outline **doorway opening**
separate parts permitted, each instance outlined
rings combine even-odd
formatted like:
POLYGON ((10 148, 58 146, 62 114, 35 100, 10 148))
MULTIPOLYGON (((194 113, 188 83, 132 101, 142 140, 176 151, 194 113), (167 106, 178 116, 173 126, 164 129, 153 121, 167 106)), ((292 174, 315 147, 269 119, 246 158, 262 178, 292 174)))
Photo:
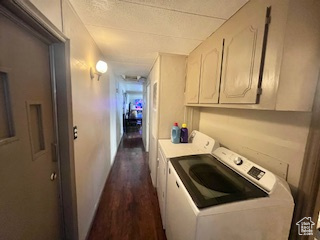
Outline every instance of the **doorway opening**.
POLYGON ((144 108, 143 89, 143 85, 140 83, 133 83, 121 80, 119 83, 119 86, 122 90, 123 103, 122 107, 123 121, 123 126, 124 134, 131 133, 138 133, 142 135, 143 112, 144 108))

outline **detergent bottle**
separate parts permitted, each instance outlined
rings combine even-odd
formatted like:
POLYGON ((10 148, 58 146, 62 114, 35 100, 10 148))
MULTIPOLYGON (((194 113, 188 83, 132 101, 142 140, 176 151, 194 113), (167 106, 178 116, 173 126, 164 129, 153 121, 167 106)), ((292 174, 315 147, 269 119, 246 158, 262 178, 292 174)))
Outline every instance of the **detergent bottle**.
POLYGON ((188 143, 188 131, 187 126, 185 123, 183 124, 182 125, 180 138, 180 142, 183 143, 188 143))
POLYGON ((172 127, 171 134, 171 139, 172 143, 180 143, 180 131, 181 133, 179 126, 178 128, 178 123, 174 123, 174 126, 172 127))

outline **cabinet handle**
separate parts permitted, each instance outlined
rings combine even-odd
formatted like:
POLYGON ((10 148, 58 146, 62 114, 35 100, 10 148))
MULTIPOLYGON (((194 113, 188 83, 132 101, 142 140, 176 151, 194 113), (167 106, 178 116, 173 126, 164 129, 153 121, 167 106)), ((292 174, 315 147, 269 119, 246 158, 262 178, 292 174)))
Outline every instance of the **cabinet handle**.
POLYGON ((176 184, 179 189, 179 185, 176 180, 176 184))
POLYGON ((171 174, 171 171, 169 167, 169 174, 171 174))

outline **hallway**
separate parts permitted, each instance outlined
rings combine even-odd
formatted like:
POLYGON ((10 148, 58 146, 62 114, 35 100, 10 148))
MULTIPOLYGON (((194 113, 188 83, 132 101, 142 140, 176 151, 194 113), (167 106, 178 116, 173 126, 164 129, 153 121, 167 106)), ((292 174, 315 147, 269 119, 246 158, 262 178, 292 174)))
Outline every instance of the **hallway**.
POLYGON ((112 168, 103 191, 99 205, 88 239, 91 240, 101 240, 105 239, 112 240, 142 240, 165 239, 165 235, 162 229, 160 214, 156 193, 152 185, 147 162, 148 156, 144 149, 142 139, 140 133, 129 133, 124 135, 119 147, 114 164, 112 168))

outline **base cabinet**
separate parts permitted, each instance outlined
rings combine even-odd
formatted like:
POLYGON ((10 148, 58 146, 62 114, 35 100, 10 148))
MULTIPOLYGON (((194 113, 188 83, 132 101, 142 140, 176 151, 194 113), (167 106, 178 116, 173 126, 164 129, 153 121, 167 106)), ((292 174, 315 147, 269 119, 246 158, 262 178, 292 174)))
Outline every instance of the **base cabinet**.
POLYGON ((157 192, 161 216, 163 229, 165 229, 166 225, 165 217, 166 203, 167 174, 167 160, 164 156, 160 147, 158 149, 158 160, 159 162, 157 172, 157 192))
POLYGON ((168 202, 166 210, 166 235, 168 240, 194 240, 196 236, 196 217, 188 201, 187 197, 188 193, 181 187, 183 186, 177 174, 174 170, 171 163, 169 161, 168 168, 167 195, 167 202, 168 202))

